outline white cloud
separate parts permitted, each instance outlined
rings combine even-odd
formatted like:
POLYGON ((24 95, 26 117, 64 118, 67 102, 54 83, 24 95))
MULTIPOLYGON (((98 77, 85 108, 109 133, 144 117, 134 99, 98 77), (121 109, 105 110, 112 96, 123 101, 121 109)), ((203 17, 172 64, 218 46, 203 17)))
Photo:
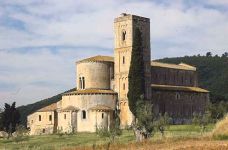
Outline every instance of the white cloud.
POLYGON ((222 5, 225 6, 223 5, 228 6, 228 1, 226 0, 207 0, 207 3, 214 5, 222 5))
POLYGON ((213 50, 212 53, 222 54, 228 47, 227 41, 228 37, 228 13, 224 11, 224 7, 221 11, 217 6, 227 6, 227 0, 215 0, 203 1, 199 4, 188 6, 184 0, 176 0, 171 2, 163 1, 121 1, 112 0, 108 1, 100 0, 93 1, 87 0, 65 0, 67 1, 57 0, 38 1, 36 0, 12 0, 0 2, 0 50, 5 50, 0 52, 0 69, 5 71, 0 73, 0 82, 8 85, 13 86, 12 91, 5 87, 3 91, 0 91, 0 99, 8 100, 12 99, 16 100, 21 104, 40 99, 71 88, 75 85, 74 62, 77 59, 98 54, 112 54, 113 42, 113 21, 115 17, 124 12, 145 16, 150 18, 151 22, 151 41, 152 55, 153 59, 165 57, 171 57, 187 55, 204 54, 209 50, 213 50), (22 22, 24 29, 17 28, 17 24, 9 26, 9 22, 5 24, 5 17, 22 22), (214 8, 203 7, 203 4, 209 4, 215 6, 214 8), (19 89, 21 89, 18 94, 12 94, 19 89), (48 83, 44 88, 40 85, 48 83), (32 50, 27 50, 30 46, 32 50), (101 50, 97 50, 100 46, 101 50))

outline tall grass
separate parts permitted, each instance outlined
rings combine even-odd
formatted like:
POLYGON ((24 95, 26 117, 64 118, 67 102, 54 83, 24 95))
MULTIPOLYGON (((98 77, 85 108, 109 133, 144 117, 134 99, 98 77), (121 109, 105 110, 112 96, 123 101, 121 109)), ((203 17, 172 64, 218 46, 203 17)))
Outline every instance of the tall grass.
POLYGON ((224 140, 228 139, 228 114, 225 118, 220 121, 216 123, 215 128, 212 132, 212 134, 215 139, 224 140))

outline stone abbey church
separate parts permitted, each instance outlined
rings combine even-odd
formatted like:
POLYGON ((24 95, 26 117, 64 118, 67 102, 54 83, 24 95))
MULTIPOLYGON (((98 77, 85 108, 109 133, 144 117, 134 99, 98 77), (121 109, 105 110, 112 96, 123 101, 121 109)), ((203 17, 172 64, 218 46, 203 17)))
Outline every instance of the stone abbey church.
POLYGON ((134 15, 126 14, 121 14, 121 16, 114 19, 114 57, 100 55, 84 59, 76 62, 76 84, 77 90, 63 94, 60 101, 40 109, 31 114, 27 118, 27 122, 30 129, 30 134, 50 134, 58 131, 63 132, 95 132, 98 127, 105 127, 109 128, 113 125, 115 109, 120 109, 120 119, 122 128, 132 124, 133 116, 129 109, 127 96, 128 90, 128 76, 133 46, 134 29, 139 28, 142 34, 142 38, 145 79, 145 98, 151 100, 154 106, 154 110, 157 114, 167 112, 172 117, 173 123, 185 123, 189 121, 194 112, 199 113, 204 112, 206 104, 209 100, 209 92, 198 87, 197 71, 195 67, 183 63, 177 64, 169 64, 153 61, 151 61, 150 36, 150 19, 134 15))

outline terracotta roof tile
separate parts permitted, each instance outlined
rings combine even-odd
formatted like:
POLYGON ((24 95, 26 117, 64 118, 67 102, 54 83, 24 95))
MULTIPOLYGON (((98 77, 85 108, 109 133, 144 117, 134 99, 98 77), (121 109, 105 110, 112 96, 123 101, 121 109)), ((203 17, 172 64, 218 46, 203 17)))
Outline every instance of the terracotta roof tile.
POLYGON ((40 112, 51 111, 53 111, 57 109, 57 103, 52 103, 54 104, 49 105, 38 110, 36 111, 40 112))
POLYGON ((203 93, 207 93, 210 92, 206 90, 198 87, 195 87, 181 86, 165 85, 153 84, 151 85, 152 89, 166 90, 175 91, 180 91, 195 92, 203 93))
POLYGON ((114 62, 114 57, 109 56, 105 56, 97 55, 98 56, 91 57, 78 61, 77 63, 90 61, 94 61, 107 62, 114 62))
POLYGON ((110 110, 115 110, 110 107, 103 105, 97 105, 95 106, 90 108, 89 110, 107 110, 105 111, 110 110))
POLYGON ((118 94, 112 90, 108 90, 96 89, 85 89, 83 90, 78 90, 66 93, 62 94, 64 95, 79 94, 118 94))
POLYGON ((69 106, 67 107, 62 109, 62 111, 76 111, 81 110, 77 107, 73 106, 69 106))
POLYGON ((175 64, 164 63, 153 61, 151 63, 152 68, 153 67, 160 67, 167 68, 176 69, 185 70, 196 71, 196 68, 193 66, 188 65, 188 64, 183 63, 177 64, 179 65, 175 64))

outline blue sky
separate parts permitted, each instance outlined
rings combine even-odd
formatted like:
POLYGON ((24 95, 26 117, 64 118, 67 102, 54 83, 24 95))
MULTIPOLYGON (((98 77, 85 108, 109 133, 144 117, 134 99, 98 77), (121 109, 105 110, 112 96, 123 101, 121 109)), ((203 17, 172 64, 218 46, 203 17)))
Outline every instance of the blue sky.
POLYGON ((144 16, 151 19, 151 44, 152 58, 155 59, 166 57, 173 57, 189 55, 205 54, 208 51, 220 55, 228 50, 228 0, 135 0, 131 1, 123 0, 60 0, 12 0, 8 1, 4 0, 0 0, 0 108, 5 102, 9 103, 16 101, 18 105, 25 105, 54 95, 58 93, 69 89, 75 87, 75 61, 85 57, 96 55, 113 55, 113 19, 118 16, 123 12, 144 16))

